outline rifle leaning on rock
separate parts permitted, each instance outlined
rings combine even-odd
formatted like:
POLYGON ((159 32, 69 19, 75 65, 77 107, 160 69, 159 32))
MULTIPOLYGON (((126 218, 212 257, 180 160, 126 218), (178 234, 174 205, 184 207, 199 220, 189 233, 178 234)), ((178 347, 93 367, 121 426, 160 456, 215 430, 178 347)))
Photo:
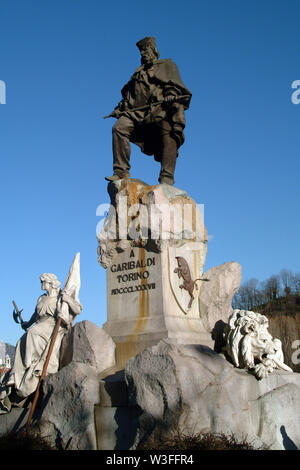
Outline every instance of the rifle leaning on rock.
MULTIPOLYGON (((130 108, 126 109, 128 110, 120 111, 118 116, 119 117, 129 112, 142 111, 149 109, 150 109, 154 106, 159 105, 166 103, 168 103, 164 100, 160 100, 162 101, 153 102, 153 103, 134 108, 130 109, 130 108)), ((175 102, 179 102, 184 99, 190 98, 192 96, 188 95, 181 95, 173 100, 172 103, 175 102)), ((112 113, 106 116, 104 116, 104 120, 105 119, 112 117, 116 117, 114 114, 115 109, 112 113)))

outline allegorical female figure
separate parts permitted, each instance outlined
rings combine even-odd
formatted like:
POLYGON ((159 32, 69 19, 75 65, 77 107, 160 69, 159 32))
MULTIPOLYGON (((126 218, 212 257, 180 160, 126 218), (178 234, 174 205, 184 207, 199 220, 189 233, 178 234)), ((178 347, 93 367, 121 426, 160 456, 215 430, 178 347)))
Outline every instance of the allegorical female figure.
POLYGON ((26 332, 17 343, 14 364, 10 372, 3 377, 2 384, 0 384, 0 413, 9 411, 11 406, 10 400, 8 398, 12 391, 20 399, 25 398, 32 394, 36 390, 46 359, 50 344, 51 337, 53 333, 58 317, 62 317, 62 322, 54 346, 47 369, 47 374, 57 372, 59 367, 59 354, 62 338, 67 331, 72 325, 74 317, 80 313, 82 309, 77 297, 60 289, 60 283, 55 275, 50 273, 46 273, 40 276, 42 290, 47 292, 39 297, 35 311, 29 321, 20 323, 22 327, 26 332), (60 308, 63 304, 69 308, 60 308))

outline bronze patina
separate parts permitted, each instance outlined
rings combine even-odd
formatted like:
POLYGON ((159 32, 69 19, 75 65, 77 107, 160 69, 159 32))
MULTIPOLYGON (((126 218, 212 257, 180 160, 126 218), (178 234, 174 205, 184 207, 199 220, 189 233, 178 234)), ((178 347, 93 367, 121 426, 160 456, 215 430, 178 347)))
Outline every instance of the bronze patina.
POLYGON ((131 151, 130 142, 138 145, 143 153, 153 156, 155 160, 161 163, 161 169, 158 182, 173 185, 176 162, 179 147, 184 143, 185 115, 184 111, 188 109, 192 95, 182 82, 177 66, 172 60, 168 59, 159 60, 159 54, 154 37, 146 37, 136 43, 141 55, 141 66, 137 69, 128 82, 121 90, 122 99, 111 114, 105 117, 115 117, 117 120, 112 129, 113 139, 113 175, 105 180, 112 181, 130 177, 130 157, 131 151))

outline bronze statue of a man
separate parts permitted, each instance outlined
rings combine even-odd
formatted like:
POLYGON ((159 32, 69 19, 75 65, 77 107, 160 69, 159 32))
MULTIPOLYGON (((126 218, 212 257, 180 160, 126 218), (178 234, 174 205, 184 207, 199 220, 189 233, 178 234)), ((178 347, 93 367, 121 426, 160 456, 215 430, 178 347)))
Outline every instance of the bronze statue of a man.
POLYGON ((104 178, 109 181, 130 177, 130 141, 140 147, 143 153, 154 156, 155 160, 161 163, 161 169, 158 182, 173 185, 175 168, 178 149, 184 142, 185 114, 183 110, 187 110, 192 96, 181 80, 177 66, 169 59, 160 60, 154 37, 147 37, 137 42, 141 57, 141 64, 121 91, 122 99, 110 116, 118 119, 112 128, 113 140, 113 176, 104 178))

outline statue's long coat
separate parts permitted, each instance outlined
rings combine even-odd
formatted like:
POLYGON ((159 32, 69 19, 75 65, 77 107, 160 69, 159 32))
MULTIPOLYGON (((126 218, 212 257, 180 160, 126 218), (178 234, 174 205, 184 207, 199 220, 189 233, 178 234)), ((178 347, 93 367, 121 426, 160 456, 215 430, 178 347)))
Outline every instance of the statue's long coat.
POLYGON ((171 94, 177 96, 187 95, 187 97, 168 106, 154 105, 151 110, 124 113, 130 118, 134 120, 136 124, 136 129, 130 141, 141 147, 142 152, 148 155, 154 155, 156 160, 160 161, 159 149, 156 145, 158 141, 155 137, 156 124, 162 121, 167 121, 171 128, 170 133, 175 139, 178 147, 183 144, 184 140, 185 117, 184 110, 188 110, 192 94, 185 86, 182 81, 176 64, 171 59, 155 60, 150 69, 146 69, 142 66, 137 69, 128 82, 121 91, 123 99, 128 103, 130 109, 143 105, 137 94, 137 89, 143 87, 150 96, 150 101, 154 102, 163 100, 166 95, 171 94))

